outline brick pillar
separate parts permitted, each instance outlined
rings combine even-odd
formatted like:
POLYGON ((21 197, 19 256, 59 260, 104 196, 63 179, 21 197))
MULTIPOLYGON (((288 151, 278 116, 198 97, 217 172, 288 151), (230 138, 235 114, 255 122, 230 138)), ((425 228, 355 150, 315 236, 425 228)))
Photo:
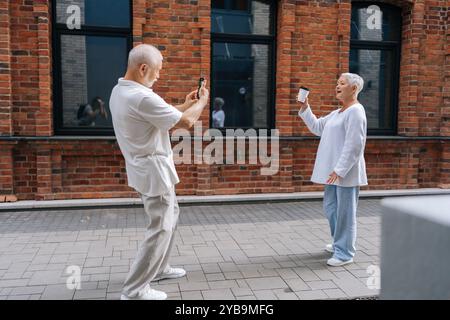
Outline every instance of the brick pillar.
POLYGON ((403 26, 403 37, 407 41, 403 41, 402 50, 402 58, 400 72, 400 88, 399 97, 400 95, 398 118, 398 131, 399 135, 408 136, 417 136, 419 131, 419 120, 416 109, 421 107, 419 93, 419 65, 421 43, 423 35, 423 30, 425 10, 425 6, 424 1, 416 1, 411 9, 403 9, 410 10, 409 24, 403 26))
POLYGON ((49 9, 49 2, 41 0, 33 2, 33 10, 37 25, 37 42, 39 85, 39 108, 35 115, 36 127, 36 136, 51 136, 53 133, 53 116, 51 99, 51 62, 50 49, 51 45, 49 9))
POLYGON ((55 193, 59 193, 63 192, 62 183, 62 151, 60 150, 52 150, 51 157, 52 188, 52 192, 55 193))
MULTIPOLYGON (((449 17, 450 13, 447 9, 447 21, 445 49, 444 81, 443 90, 443 102, 444 104, 441 109, 441 120, 440 135, 446 137, 450 137, 450 47, 449 43, 450 39, 450 28, 449 17)), ((442 148, 440 163, 440 172, 439 187, 444 188, 450 188, 450 145, 449 141, 441 141, 441 150, 442 148)))
POLYGON ((37 178, 37 185, 36 200, 49 200, 53 199, 52 186, 52 162, 51 164, 52 157, 52 153, 50 147, 45 144, 37 145, 36 150, 36 160, 37 178))
POLYGON ((447 20, 445 42, 445 63, 443 67, 444 76, 443 91, 443 105, 441 109, 441 115, 440 136, 450 137, 450 43, 449 45, 450 39, 450 24, 449 20, 450 12, 447 10, 447 20))
POLYGON ((442 150, 440 162, 440 177, 438 187, 446 189, 450 188, 450 143, 447 141, 440 141, 442 150))
POLYGON ((339 1, 338 8, 338 13, 337 17, 339 48, 339 68, 339 74, 349 71, 349 65, 350 43, 350 36, 351 14, 351 3, 349 0, 339 1))
POLYGON ((292 64, 292 40, 295 29, 295 5, 286 0, 281 0, 279 4, 278 19, 277 52, 276 71, 277 69, 276 80, 276 123, 275 127, 280 130, 280 136, 291 136, 293 125, 297 125, 297 116, 298 109, 296 104, 291 104, 292 99, 296 96, 296 91, 298 91, 298 83, 293 83, 292 64), (291 82, 293 87, 291 88, 291 82))
POLYGON ((12 106, 11 93, 11 70, 10 59, 11 55, 10 44, 10 18, 9 1, 2 1, 0 4, 0 136, 12 136, 12 114, 11 110, 12 106))
POLYGON ((146 0, 134 0, 133 3, 133 27, 132 25, 133 31, 133 44, 134 46, 142 43, 143 41, 143 29, 146 22, 145 11, 146 13, 146 0))
POLYGON ((293 148, 290 142, 282 142, 280 148, 280 164, 279 168, 280 192, 294 192, 293 179, 293 148))
MULTIPOLYGON (((206 164, 203 161, 203 151, 208 144, 212 142, 205 141, 200 143, 197 140, 196 143, 194 141, 193 153, 194 151, 194 163, 196 164, 197 176, 197 186, 196 195, 202 196, 207 195, 213 195, 212 184, 212 178, 213 170, 212 165, 206 164), (202 146, 201 148, 198 146, 202 146)), ((201 137, 196 137, 197 139, 201 139, 201 137)))
MULTIPOLYGON (((199 37, 200 44, 200 48, 198 48, 198 53, 200 56, 200 64, 199 77, 202 76, 208 78, 210 74, 211 62, 211 16, 210 1, 205 0, 201 0, 198 4, 198 21, 199 22, 195 23, 197 32, 193 35, 199 37)), ((209 121, 210 119, 211 106, 210 108, 211 101, 209 101, 209 105, 205 107, 199 119, 202 123, 205 130, 210 127, 209 121)), ((207 81, 207 86, 210 90, 211 81, 207 81)), ((197 82, 194 84, 197 85, 197 82)))
POLYGON ((400 179, 401 187, 409 189, 412 188, 419 188, 418 179, 419 174, 420 154, 420 147, 411 147, 406 145, 401 147, 400 160, 400 179))
MULTIPOLYGON (((199 0, 196 8, 197 10, 198 21, 193 24, 195 32, 193 33, 199 42, 198 53, 200 57, 200 67, 198 76, 204 76, 208 77, 210 73, 211 57, 211 47, 210 34, 211 30, 210 5, 210 1, 204 0, 199 0)), ((204 164, 202 160, 202 164, 196 164, 197 176, 197 188, 196 195, 213 195, 212 184, 213 165, 204 164)), ((209 126, 209 120, 210 106, 206 106, 199 120, 202 124, 202 131, 206 130, 209 126)), ((198 159, 193 163, 197 163, 201 158, 200 150, 196 150, 193 147, 194 153, 194 159, 198 159)), ((201 144, 203 153, 205 146, 212 142, 207 141, 201 144)), ((208 81, 207 86, 210 87, 210 81, 208 81)), ((201 132, 197 132, 196 135, 201 134, 201 132)), ((202 137, 195 137, 198 139, 202 137)))
MULTIPOLYGON (((278 18, 277 54, 276 69, 277 70, 276 79, 276 122, 275 126, 279 131, 280 136, 293 136, 294 127, 298 127, 298 105, 291 102, 296 97, 300 83, 295 79, 296 75, 293 72, 292 52, 293 48, 293 36, 295 31, 296 17, 296 4, 286 0, 282 0, 279 5, 278 18)), ((280 141, 279 160, 279 170, 278 174, 279 180, 279 192, 293 192, 294 190, 292 183, 293 165, 293 148, 286 142, 280 141)))
POLYGON ((1 196, 10 195, 14 195, 14 170, 13 153, 13 149, 16 143, 17 142, 12 142, 0 141, 0 197, 0 202, 5 201, 1 196))

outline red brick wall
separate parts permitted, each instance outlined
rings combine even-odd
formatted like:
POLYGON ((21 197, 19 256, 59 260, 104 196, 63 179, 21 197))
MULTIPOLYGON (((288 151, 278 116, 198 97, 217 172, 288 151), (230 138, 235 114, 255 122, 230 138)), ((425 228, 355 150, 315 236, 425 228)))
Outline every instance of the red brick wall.
MULTIPOLYGON (((53 134, 53 114, 51 76, 51 9, 47 1, 14 0, 0 3, 0 194, 15 194, 21 199, 52 199, 134 197, 136 193, 127 186, 123 159, 114 139, 45 139, 53 134), (37 140, 23 139, 19 141, 3 136, 28 137, 44 137, 37 140)), ((276 83, 276 128, 280 130, 280 172, 273 176, 260 176, 260 165, 238 165, 179 164, 177 168, 181 182, 177 187, 178 194, 193 195, 313 191, 323 189, 309 181, 314 163, 318 139, 297 139, 292 137, 312 137, 297 115, 298 107, 294 101, 299 85, 308 84, 312 90, 310 102, 317 115, 324 115, 338 106, 333 94, 335 82, 340 73, 347 71, 349 58, 351 1, 300 1, 278 0, 276 83)), ((382 1, 402 7, 403 25, 398 122, 398 135, 406 137, 450 137, 450 60, 448 16, 450 10, 448 1, 382 1)), ((154 89, 172 104, 181 103, 186 93, 196 86, 196 80, 200 75, 210 77, 210 1, 165 1, 133 0, 133 38, 135 43, 150 43, 158 46, 165 57, 161 78, 154 89)), ((367 189, 384 189, 434 187, 450 187, 450 142, 444 139, 404 140, 369 137, 365 153, 369 182, 367 189)), ((204 126, 208 126, 209 114, 206 110, 201 118, 204 126)))

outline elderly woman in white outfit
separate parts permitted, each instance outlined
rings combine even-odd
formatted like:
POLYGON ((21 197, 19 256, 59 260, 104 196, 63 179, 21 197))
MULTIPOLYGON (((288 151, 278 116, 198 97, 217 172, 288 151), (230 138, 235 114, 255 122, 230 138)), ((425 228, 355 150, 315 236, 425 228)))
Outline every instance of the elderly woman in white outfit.
POLYGON ((300 102, 301 107, 299 115, 313 134, 321 136, 311 181, 320 184, 324 184, 324 200, 323 205, 325 214, 329 221, 333 243, 326 246, 325 250, 334 254, 326 263, 331 266, 341 266, 352 262, 355 254, 356 231, 357 227, 356 220, 356 213, 360 186, 367 185, 367 180, 364 156, 364 150, 366 141, 367 121, 364 108, 357 100, 358 94, 362 90, 364 82, 360 75, 349 73, 343 73, 338 80, 336 88, 336 96, 342 107, 319 119, 312 113, 307 98, 304 103, 300 102))

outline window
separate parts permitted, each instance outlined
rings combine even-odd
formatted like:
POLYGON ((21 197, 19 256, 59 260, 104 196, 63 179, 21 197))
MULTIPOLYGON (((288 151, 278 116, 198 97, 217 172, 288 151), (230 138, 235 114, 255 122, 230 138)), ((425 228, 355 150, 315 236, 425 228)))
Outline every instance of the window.
POLYGON ((275 1, 257 0, 212 0, 211 27, 212 54, 211 81, 211 127, 218 128, 274 128, 274 87, 275 72, 274 68, 275 54, 275 1))
POLYGON ((55 132, 59 134, 112 135, 113 131, 111 116, 109 110, 109 99, 111 91, 117 81, 126 71, 128 53, 131 46, 131 0, 53 0, 53 31, 54 58, 53 62, 54 70, 54 110, 55 132))
POLYGON ((365 82, 364 88, 359 97, 360 102, 365 106, 368 122, 368 134, 396 134, 399 76, 399 72, 401 40, 401 9, 393 6, 379 3, 374 4, 366 3, 352 3, 351 30, 350 72, 357 73, 363 77, 365 82))

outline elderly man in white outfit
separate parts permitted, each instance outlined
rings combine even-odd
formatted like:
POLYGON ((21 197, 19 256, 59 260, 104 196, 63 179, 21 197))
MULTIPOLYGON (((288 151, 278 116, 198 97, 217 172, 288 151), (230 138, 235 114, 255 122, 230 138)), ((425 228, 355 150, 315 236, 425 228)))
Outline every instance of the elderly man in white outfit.
POLYGON ((196 90, 187 95, 183 105, 173 106, 167 103, 151 89, 161 70, 163 58, 159 50, 152 45, 142 44, 133 48, 129 54, 127 71, 124 77, 119 79, 117 85, 113 88, 110 99, 110 106, 115 134, 121 151, 125 159, 128 185, 134 188, 140 195, 144 205, 144 209, 150 221, 147 227, 145 238, 141 244, 124 284, 121 300, 162 300, 167 298, 166 293, 151 288, 149 282, 162 279, 183 277, 186 273, 183 269, 170 267, 168 261, 173 241, 179 213, 174 187, 179 181, 174 165, 169 133, 169 129, 175 127, 188 129, 197 121, 208 101, 209 93, 205 86, 205 80, 200 91, 200 98, 196 99, 196 90))
POLYGON ((367 121, 364 107, 358 102, 357 97, 363 86, 363 79, 358 75, 350 73, 344 73, 339 78, 336 88, 336 96, 342 105, 340 109, 334 111, 324 117, 317 119, 312 112, 307 99, 301 105, 299 115, 313 134, 321 136, 311 181, 316 183, 325 185, 323 207, 329 222, 333 243, 326 246, 325 250, 334 254, 326 263, 331 266, 341 266, 352 262, 356 251, 355 245, 356 241, 356 213, 360 186, 367 185, 366 167, 364 157, 364 150, 366 141, 367 121))

